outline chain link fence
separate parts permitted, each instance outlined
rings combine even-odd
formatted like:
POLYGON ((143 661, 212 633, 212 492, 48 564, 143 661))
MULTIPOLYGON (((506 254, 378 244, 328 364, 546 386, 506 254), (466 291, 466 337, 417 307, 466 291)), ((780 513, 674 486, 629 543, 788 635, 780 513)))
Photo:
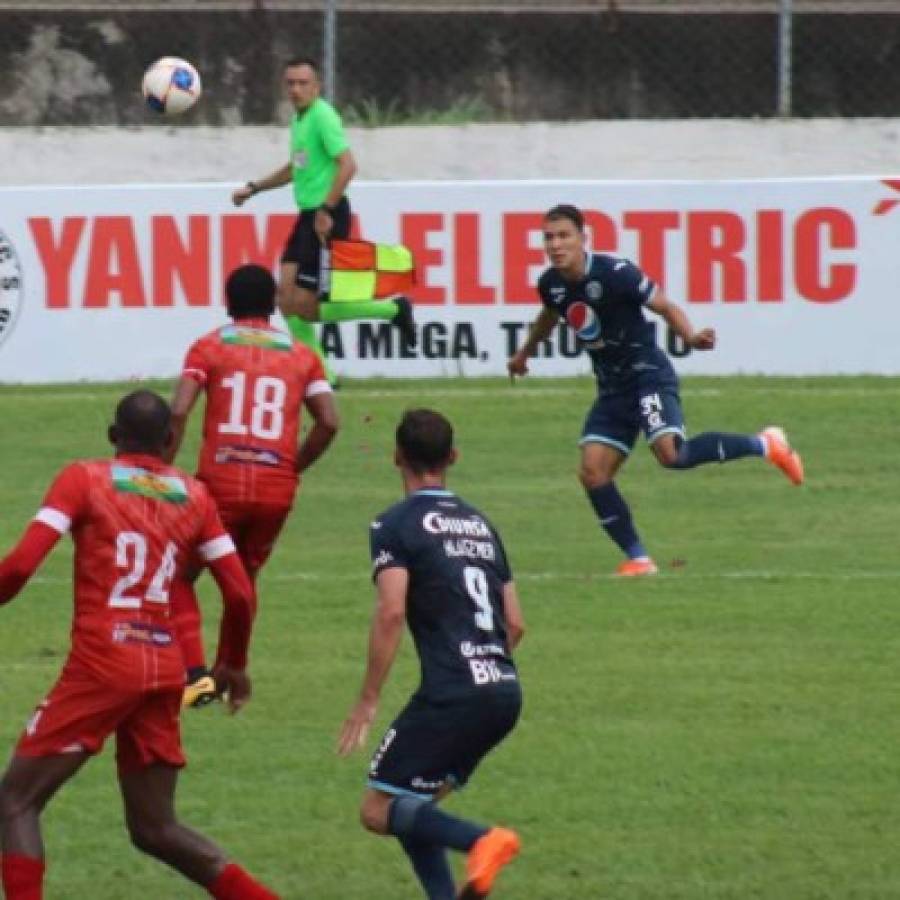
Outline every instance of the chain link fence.
POLYGON ((146 124, 155 121, 138 97, 141 75, 147 63, 162 55, 184 55, 202 72, 205 98, 180 124, 264 124, 283 121, 290 115, 280 91, 282 61, 302 53, 322 60, 327 89, 350 124, 509 122, 628 118, 900 116, 900 0, 558 0, 337 0, 310 2, 279 0, 148 0, 0 0, 0 64, 7 77, 0 98, 0 125, 146 124))

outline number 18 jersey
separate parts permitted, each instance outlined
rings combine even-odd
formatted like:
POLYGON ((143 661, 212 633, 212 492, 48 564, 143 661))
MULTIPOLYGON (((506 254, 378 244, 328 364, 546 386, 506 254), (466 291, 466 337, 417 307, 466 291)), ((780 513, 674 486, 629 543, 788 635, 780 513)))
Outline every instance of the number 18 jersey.
POLYGON ((331 390, 319 357, 284 332, 269 325, 267 319, 241 319, 201 337, 188 351, 181 375, 195 379, 204 387, 207 395, 198 477, 209 485, 220 506, 248 502, 291 505, 298 478, 295 468, 302 406, 308 397, 331 390))

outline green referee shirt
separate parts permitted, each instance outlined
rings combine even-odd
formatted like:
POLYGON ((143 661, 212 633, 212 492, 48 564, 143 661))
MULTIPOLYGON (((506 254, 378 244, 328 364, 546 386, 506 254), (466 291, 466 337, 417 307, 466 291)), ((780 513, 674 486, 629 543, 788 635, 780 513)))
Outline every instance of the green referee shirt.
POLYGON ((295 114, 291 126, 291 159, 295 200, 301 210, 315 209, 325 201, 337 170, 336 158, 349 147, 340 116, 331 104, 318 97, 308 108, 295 114))

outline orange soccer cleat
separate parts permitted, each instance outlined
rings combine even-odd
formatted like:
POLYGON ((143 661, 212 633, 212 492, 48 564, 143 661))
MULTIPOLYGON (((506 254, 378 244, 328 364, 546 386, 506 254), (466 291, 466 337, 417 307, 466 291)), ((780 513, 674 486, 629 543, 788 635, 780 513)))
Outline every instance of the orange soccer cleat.
POLYGON ((782 471, 795 486, 803 483, 804 477, 803 464, 800 455, 790 446, 783 428, 771 426, 764 429, 760 434, 765 446, 765 455, 768 460, 782 471))
POLYGON ((458 900, 479 900, 488 896, 501 869, 515 858, 520 849, 521 843, 520 839, 514 831, 494 826, 473 845, 469 852, 466 864, 467 882, 458 896, 458 900))
POLYGON ((648 557, 642 557, 635 559, 629 559, 622 562, 617 568, 615 575, 623 577, 633 577, 650 576, 658 574, 658 569, 653 560, 648 557))

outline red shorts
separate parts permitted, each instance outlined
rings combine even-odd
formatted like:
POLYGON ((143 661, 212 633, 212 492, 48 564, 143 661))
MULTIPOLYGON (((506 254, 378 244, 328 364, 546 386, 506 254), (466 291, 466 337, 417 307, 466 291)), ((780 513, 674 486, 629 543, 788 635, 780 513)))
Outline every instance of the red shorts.
POLYGON ((239 556, 252 580, 267 560, 291 510, 291 505, 252 502, 219 503, 219 511, 224 526, 233 539, 239 556))
POLYGON ((18 742, 15 754, 27 757, 41 757, 73 752, 99 753, 108 735, 115 733, 117 749, 116 755, 118 770, 124 773, 141 769, 156 762, 180 768, 185 764, 180 735, 180 711, 182 688, 170 686, 151 691, 131 690, 115 687, 92 676, 85 667, 70 659, 47 698, 39 705, 18 742))

